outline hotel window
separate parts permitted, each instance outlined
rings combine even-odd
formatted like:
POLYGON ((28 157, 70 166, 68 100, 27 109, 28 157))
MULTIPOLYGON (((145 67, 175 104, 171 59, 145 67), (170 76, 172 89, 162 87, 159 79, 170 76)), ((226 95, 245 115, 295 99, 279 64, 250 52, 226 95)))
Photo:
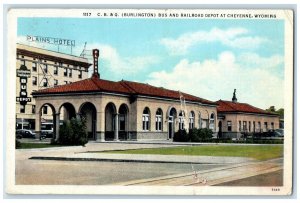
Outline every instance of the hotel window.
POLYGON ((193 129, 194 128, 195 116, 194 112, 192 110, 189 115, 189 129, 193 129))
POLYGON ((82 78, 82 71, 80 69, 79 73, 78 78, 82 78))
POLYGON ((32 114, 35 114, 37 112, 35 110, 36 106, 34 105, 32 105, 32 114))
POLYGON ((20 113, 25 113, 25 105, 20 105, 20 113))
POLYGON ((249 129, 249 132, 251 132, 251 122, 249 120, 249 127, 248 125, 249 129))
POLYGON ((68 81, 64 81, 65 84, 68 84, 68 81))
POLYGON ((271 130, 274 131, 274 124, 275 123, 271 122, 271 130))
POLYGON ((264 131, 267 132, 268 130, 268 126, 267 122, 264 122, 264 131))
POLYGON ((44 78, 43 81, 43 87, 47 87, 48 83, 48 82, 47 78, 44 78))
POLYGON ((68 74, 68 69, 66 68, 64 68, 64 76, 67 76, 68 74))
POLYGON ((209 129, 210 129, 214 130, 215 124, 215 115, 213 112, 210 116, 210 118, 209 129))
POLYGON ((162 131, 162 110, 160 109, 159 108, 156 112, 156 119, 155 117, 156 123, 155 122, 156 126, 156 128, 155 126, 156 131, 162 131))
POLYGON ((256 125, 254 120, 253 123, 253 132, 256 132, 256 125))
POLYGON ((43 108, 43 114, 47 114, 48 110, 48 108, 49 107, 45 106, 43 108))
POLYGON ((230 132, 232 131, 232 121, 227 121, 227 131, 230 132))
POLYGON ((62 67, 64 65, 61 63, 59 63, 59 67, 62 67))
POLYGON ((185 114, 181 111, 179 114, 179 119, 178 117, 179 121, 179 129, 182 130, 184 129, 184 118, 183 114, 185 114))
POLYGON ((48 65, 46 64, 45 63, 43 69, 44 73, 48 73, 48 65))
POLYGON ((245 121, 243 121, 243 131, 246 132, 247 130, 247 122, 245 121))
POLYGON ((54 66, 54 75, 58 75, 58 67, 56 66, 54 66))
POLYGON ((69 69, 69 77, 72 77, 72 69, 69 69))
POLYGON ((36 86, 37 84, 37 78, 38 77, 34 76, 32 78, 32 85, 36 86))
POLYGON ((239 122, 239 129, 240 133, 242 130, 242 125, 240 120, 239 122))
POLYGON ((54 79, 54 86, 58 85, 58 80, 56 79, 54 79))
POLYGON ((147 107, 143 110, 142 121, 142 125, 143 125, 142 127, 144 131, 149 131, 150 123, 150 111, 148 107, 147 107))
POLYGON ((35 72, 37 71, 37 64, 38 63, 34 62, 32 64, 32 71, 35 72))
POLYGON ((258 122, 258 131, 261 132, 261 122, 258 122))

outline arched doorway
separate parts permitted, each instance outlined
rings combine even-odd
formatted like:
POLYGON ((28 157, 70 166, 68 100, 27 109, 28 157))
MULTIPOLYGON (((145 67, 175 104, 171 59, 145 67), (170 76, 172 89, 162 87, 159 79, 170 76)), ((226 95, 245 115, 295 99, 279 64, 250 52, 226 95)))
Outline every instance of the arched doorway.
POLYGON ((175 130, 175 120, 177 116, 177 112, 175 108, 173 107, 169 110, 168 119, 168 138, 171 139, 173 138, 175 130))
POLYGON ((86 119, 86 128, 88 135, 88 139, 91 140, 95 140, 96 138, 96 108, 92 103, 88 102, 87 102, 83 104, 82 104, 80 108, 79 113, 81 117, 86 119))
POLYGON ((119 109, 118 114, 119 112, 119 116, 118 121, 119 119, 118 125, 119 123, 118 127, 119 133, 119 139, 123 140, 127 140, 128 138, 128 108, 126 104, 122 104, 119 109))
POLYGON ((57 130, 56 122, 56 118, 57 120, 55 109, 53 105, 49 103, 44 103, 39 110, 39 116, 38 120, 39 124, 36 126, 40 129, 37 130, 37 137, 35 138, 44 139, 49 139, 49 140, 53 138, 55 139, 57 137, 57 133, 56 128, 57 130))
POLYGON ((107 104, 105 108, 105 140, 112 140, 114 139, 115 123, 115 117, 117 112, 116 110, 116 106, 111 102, 107 104))
POLYGON ((76 118, 76 112, 75 108, 72 104, 67 102, 68 103, 64 103, 60 106, 59 111, 60 116, 60 120, 65 120, 63 121, 70 120, 73 118, 76 118))

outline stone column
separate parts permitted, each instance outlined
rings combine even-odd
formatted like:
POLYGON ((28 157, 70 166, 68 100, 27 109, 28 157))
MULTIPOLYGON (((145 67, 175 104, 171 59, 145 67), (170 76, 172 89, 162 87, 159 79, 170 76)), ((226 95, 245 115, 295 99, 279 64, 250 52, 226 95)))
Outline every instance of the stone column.
POLYGON ((103 112, 97 112, 96 125, 96 140, 102 142, 106 141, 105 140, 105 113, 103 112))
POLYGON ((40 139, 41 127, 41 113, 39 112, 38 111, 35 115, 35 127, 36 139, 40 139))
POLYGON ((119 123, 118 118, 119 116, 118 115, 120 114, 116 113, 115 116, 115 124, 114 139, 115 141, 119 141, 119 123))
POLYGON ((58 141, 59 137, 59 133, 60 123, 60 113, 56 113, 58 114, 55 114, 54 126, 55 126, 55 141, 58 141))

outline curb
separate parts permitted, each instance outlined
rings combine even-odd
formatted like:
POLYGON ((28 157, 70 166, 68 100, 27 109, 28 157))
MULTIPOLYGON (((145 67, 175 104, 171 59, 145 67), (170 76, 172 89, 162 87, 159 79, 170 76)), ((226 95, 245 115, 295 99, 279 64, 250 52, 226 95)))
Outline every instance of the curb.
POLYGON ((147 160, 140 160, 122 159, 112 159, 106 158, 108 159, 102 158, 80 158, 62 157, 45 157, 33 156, 35 157, 31 157, 28 159, 37 160, 47 160, 66 161, 92 161, 111 162, 125 162, 144 163, 164 163, 183 164, 198 164, 217 165, 224 165, 224 163, 216 163, 202 162, 188 161, 190 162, 178 161, 165 161, 147 160))

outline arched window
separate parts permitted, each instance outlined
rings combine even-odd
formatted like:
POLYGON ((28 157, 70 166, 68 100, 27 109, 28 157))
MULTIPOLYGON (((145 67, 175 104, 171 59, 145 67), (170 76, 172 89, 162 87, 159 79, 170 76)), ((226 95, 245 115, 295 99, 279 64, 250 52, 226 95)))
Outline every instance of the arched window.
POLYGON ((156 131, 162 131, 162 111, 160 108, 156 111, 156 115, 155 120, 156 120, 155 127, 156 131))
POLYGON ((213 112, 210 116, 209 127, 210 129, 214 130, 215 124, 215 115, 213 112))
POLYGON ((182 130, 184 129, 184 118, 182 110, 179 114, 179 118, 178 116, 179 122, 179 129, 182 130))
POLYGON ((189 115, 189 129, 193 129, 194 128, 195 116, 194 112, 192 110, 189 115))
POLYGON ((144 111, 143 109, 142 122, 143 127, 142 125, 142 127, 144 131, 149 131, 150 125, 150 111, 148 107, 145 107, 144 111))

